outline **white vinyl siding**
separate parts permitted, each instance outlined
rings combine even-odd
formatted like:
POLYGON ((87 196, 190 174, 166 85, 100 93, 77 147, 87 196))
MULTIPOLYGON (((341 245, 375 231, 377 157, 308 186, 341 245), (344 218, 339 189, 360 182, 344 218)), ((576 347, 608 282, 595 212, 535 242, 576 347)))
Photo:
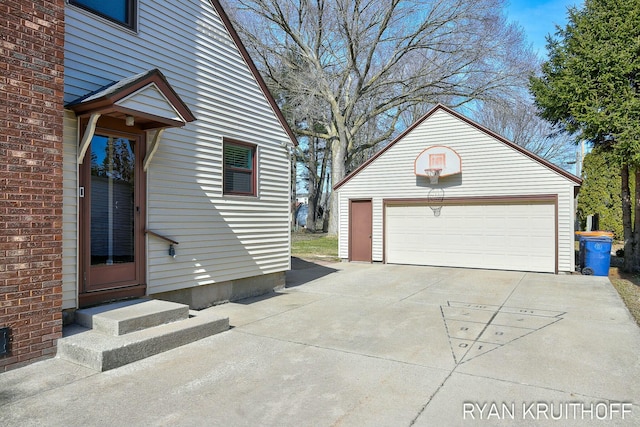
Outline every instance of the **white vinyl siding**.
POLYGON ((442 178, 437 186, 445 190, 445 197, 462 198, 488 196, 527 196, 549 194, 558 194, 558 271, 572 271, 574 267, 574 184, 565 177, 445 111, 441 109, 434 113, 339 188, 339 257, 348 259, 348 199, 373 198, 373 261, 383 261, 383 200, 388 199, 427 199, 430 188, 428 178, 414 176, 414 160, 427 147, 434 145, 445 145, 455 150, 462 158, 462 173, 442 178))
POLYGON ((208 1, 158 2, 146 0, 139 2, 137 34, 122 30, 99 19, 93 19, 74 8, 66 7, 65 101, 69 102, 112 82, 155 68, 160 69, 172 87, 193 113, 197 120, 181 128, 172 128, 165 131, 147 173, 147 228, 179 242, 176 258, 168 257, 168 243, 151 235, 147 237, 147 277, 148 293, 156 293, 285 271, 290 265, 289 236, 289 155, 283 145, 290 140, 214 8, 208 1), (256 145, 258 153, 257 177, 257 197, 223 196, 222 143, 225 137, 256 145))
POLYGON ((513 270, 520 270, 555 273, 555 204, 506 204, 483 205, 447 205, 442 207, 441 216, 436 216, 430 207, 423 204, 387 206, 385 214, 385 232, 386 259, 387 263, 513 270))
POLYGON ((170 102, 163 95, 155 84, 151 84, 121 100, 115 104, 118 106, 144 112, 149 114, 178 121, 184 120, 176 110, 171 106, 170 102))
POLYGON ((77 121, 73 112, 66 110, 64 116, 63 139, 63 240, 62 284, 63 290, 62 309, 75 308, 77 303, 77 294, 76 285, 78 278, 77 264, 78 260, 78 183, 77 160, 77 121))

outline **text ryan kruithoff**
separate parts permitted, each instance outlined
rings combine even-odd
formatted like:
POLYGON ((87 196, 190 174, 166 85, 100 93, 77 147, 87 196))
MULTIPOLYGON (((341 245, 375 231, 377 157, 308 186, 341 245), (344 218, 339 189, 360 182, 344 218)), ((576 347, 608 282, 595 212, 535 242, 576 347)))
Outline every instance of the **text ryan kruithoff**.
POLYGON ((624 419, 631 415, 632 404, 627 402, 523 402, 519 405, 514 402, 507 403, 484 402, 463 402, 463 420, 603 420, 624 419))

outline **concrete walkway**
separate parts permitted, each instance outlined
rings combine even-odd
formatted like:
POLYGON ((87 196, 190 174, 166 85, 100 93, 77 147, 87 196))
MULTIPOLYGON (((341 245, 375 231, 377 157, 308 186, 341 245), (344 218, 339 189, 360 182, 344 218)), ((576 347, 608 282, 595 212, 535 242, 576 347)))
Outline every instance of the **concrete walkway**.
POLYGON ((0 375, 0 426, 13 426, 435 426, 542 425, 565 426, 640 426, 640 331, 607 279, 596 277, 387 265, 339 264, 319 265, 297 261, 288 276, 288 288, 279 293, 207 309, 229 317, 232 330, 102 374, 55 358, 0 375))

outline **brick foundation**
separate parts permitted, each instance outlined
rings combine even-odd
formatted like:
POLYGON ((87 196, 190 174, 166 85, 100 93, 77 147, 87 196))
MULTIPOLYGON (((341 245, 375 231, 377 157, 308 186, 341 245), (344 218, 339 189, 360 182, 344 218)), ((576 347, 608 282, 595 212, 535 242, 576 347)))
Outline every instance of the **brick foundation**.
POLYGON ((0 372, 21 366, 39 359, 55 355, 56 342, 62 332, 62 181, 64 17, 64 0, 40 1, 7 1, 0 3, 0 260, 0 328, 9 327, 9 354, 0 355, 0 372))

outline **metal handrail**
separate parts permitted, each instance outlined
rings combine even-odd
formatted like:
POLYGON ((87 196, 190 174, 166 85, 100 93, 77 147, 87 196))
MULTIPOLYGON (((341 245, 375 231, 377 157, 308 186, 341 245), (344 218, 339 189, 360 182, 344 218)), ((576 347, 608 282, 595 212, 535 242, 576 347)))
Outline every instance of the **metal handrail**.
POLYGON ((160 234, 150 230, 145 230, 145 234, 150 234, 154 236, 164 240, 172 244, 178 245, 180 243, 176 241, 160 234))

